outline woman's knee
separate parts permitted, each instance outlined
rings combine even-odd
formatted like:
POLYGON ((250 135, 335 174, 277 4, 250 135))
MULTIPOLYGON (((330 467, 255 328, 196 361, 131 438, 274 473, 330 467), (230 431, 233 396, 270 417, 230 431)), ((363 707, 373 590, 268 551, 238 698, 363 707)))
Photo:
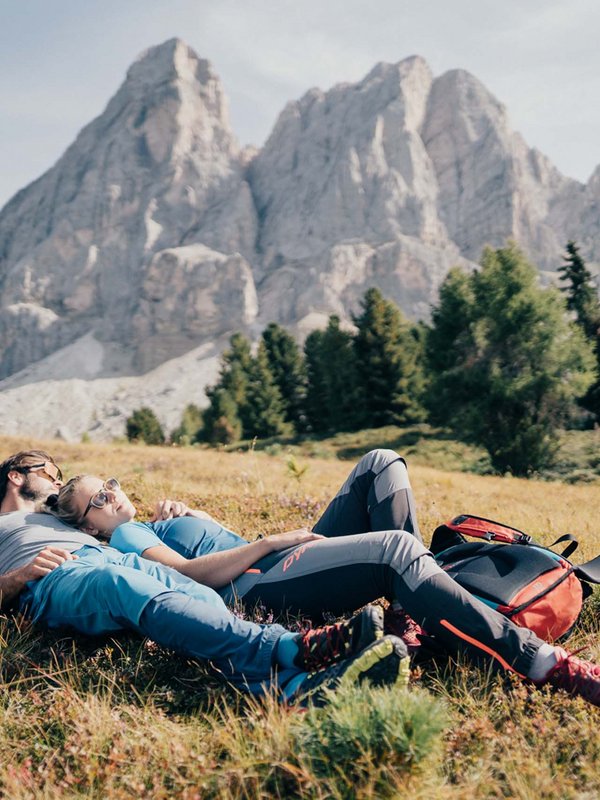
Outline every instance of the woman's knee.
POLYGON ((381 448, 370 450, 360 461, 366 462, 373 471, 378 473, 396 461, 406 469, 406 462, 404 458, 394 450, 381 448))
POLYGON ((368 540, 381 549, 381 560, 400 568, 420 558, 432 556, 424 545, 409 532, 401 530, 372 531, 368 535, 368 540))

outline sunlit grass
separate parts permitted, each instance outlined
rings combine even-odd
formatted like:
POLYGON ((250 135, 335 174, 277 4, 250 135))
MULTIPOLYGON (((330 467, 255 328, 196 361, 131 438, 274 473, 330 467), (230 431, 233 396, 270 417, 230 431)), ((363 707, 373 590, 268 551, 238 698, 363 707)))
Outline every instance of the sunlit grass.
MULTIPOLYGON (((0 617, 0 796, 11 798, 220 798, 257 797, 568 798, 600 796, 600 713, 580 700, 531 689, 514 680, 459 663, 442 663, 416 677, 413 696, 381 690, 350 692, 333 707, 306 714, 283 708, 270 699, 260 705, 224 687, 202 666, 132 636, 95 640, 42 632, 17 619, 0 617)), ((294 450, 295 469, 289 467, 290 454, 284 446, 273 455, 263 452, 228 453, 199 449, 45 442, 70 475, 85 472, 117 476, 136 502, 143 520, 159 497, 170 496, 205 509, 249 538, 314 522, 353 464, 335 457, 335 450, 318 459, 294 450)), ((600 500, 600 484, 529 481, 440 470, 409 460, 424 538, 428 540, 435 526, 465 510, 516 525, 548 544, 564 532, 576 534, 582 543, 574 558, 584 560, 600 553, 596 508, 600 500)), ((600 661, 600 594, 595 594, 569 647, 588 646, 587 654, 600 661)), ((367 439, 342 442, 346 454, 390 441, 367 439)), ((2 454, 42 442, 0 438, 2 454)))

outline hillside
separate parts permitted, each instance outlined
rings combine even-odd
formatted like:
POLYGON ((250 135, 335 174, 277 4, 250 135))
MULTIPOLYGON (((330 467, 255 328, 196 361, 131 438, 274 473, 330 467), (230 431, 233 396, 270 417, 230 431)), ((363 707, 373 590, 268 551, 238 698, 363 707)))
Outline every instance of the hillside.
MULTIPOLYGON (((227 691, 202 666, 132 637, 75 640, 63 632, 43 633, 0 614, 0 684, 1 688, 0 793, 17 800, 33 797, 173 798, 338 797, 413 797, 455 800, 500 797, 596 797, 600 791, 598 712, 580 701, 530 688, 460 663, 451 662, 414 672, 410 695, 355 692, 341 698, 339 707, 308 715, 292 713, 270 702, 258 707, 227 691), (333 760, 331 736, 339 743, 333 760)), ((115 473, 146 518, 156 497, 173 496, 209 511, 249 538, 312 523, 348 472, 352 461, 298 457, 300 466, 308 466, 300 480, 287 468, 287 454, 227 453, 191 448, 156 448, 127 445, 68 445, 63 442, 0 438, 3 454, 34 445, 51 449, 69 475, 93 470, 105 477, 115 473)), ((576 486, 468 475, 415 466, 411 471, 421 526, 427 540, 434 526, 454 513, 469 511, 513 523, 549 543, 565 530, 579 535, 581 560, 600 552, 600 537, 592 510, 600 503, 600 485, 576 486)), ((568 647, 586 646, 586 656, 600 660, 599 602, 597 594, 568 647)))

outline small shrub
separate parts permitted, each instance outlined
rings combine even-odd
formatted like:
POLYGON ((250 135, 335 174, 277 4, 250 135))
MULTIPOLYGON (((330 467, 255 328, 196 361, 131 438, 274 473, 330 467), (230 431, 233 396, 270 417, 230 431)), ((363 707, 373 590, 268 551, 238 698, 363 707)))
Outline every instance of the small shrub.
POLYGON ((143 407, 134 411, 130 417, 126 420, 126 434, 129 441, 142 441, 149 445, 164 444, 165 438, 161 425, 152 409, 147 407, 143 407))
POLYGON ((370 687, 359 687, 337 692, 325 709, 310 709, 297 732, 298 750, 307 756, 316 775, 330 776, 333 769, 347 785, 342 796, 354 796, 360 784, 374 786, 377 797, 394 796, 395 779, 400 774, 413 771, 424 759, 438 755, 441 745, 441 734, 449 722, 447 713, 440 701, 423 691, 400 691, 396 689, 374 689, 370 687))
POLYGON ((184 446, 188 446, 195 442, 202 425, 202 412, 199 407, 192 403, 186 406, 183 412, 181 421, 179 426, 172 431, 170 439, 173 444, 184 446))

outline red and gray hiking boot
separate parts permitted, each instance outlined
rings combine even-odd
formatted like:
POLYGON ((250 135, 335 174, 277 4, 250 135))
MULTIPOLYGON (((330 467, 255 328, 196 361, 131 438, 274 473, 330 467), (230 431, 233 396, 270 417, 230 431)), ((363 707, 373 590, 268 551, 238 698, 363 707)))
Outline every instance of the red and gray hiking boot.
POLYGON ((402 609, 396 610, 392 608, 388 608, 384 613, 384 632, 398 637, 406 644, 409 654, 413 655, 418 651, 422 644, 419 636, 426 635, 421 626, 416 622, 402 609))
POLYGON ((294 664, 302 670, 311 671, 322 669, 338 661, 359 652, 372 643, 383 636, 383 611, 381 607, 371 605, 366 607, 347 621, 309 630, 301 638, 299 644, 299 652, 294 664))
POLYGON ((311 705, 319 707, 325 705, 331 697, 332 692, 347 686, 360 685, 364 682, 374 686, 395 686, 400 688, 408 686, 410 674, 410 664, 406 645, 395 636, 385 636, 378 639, 361 651, 325 669, 307 675, 298 688, 291 700, 292 703, 297 702, 302 708, 311 705))
POLYGON ((582 659, 561 649, 559 663, 553 668, 544 681, 539 682, 543 685, 548 684, 558 689, 562 689, 574 696, 580 696, 592 704, 600 707, 600 665, 582 659))

